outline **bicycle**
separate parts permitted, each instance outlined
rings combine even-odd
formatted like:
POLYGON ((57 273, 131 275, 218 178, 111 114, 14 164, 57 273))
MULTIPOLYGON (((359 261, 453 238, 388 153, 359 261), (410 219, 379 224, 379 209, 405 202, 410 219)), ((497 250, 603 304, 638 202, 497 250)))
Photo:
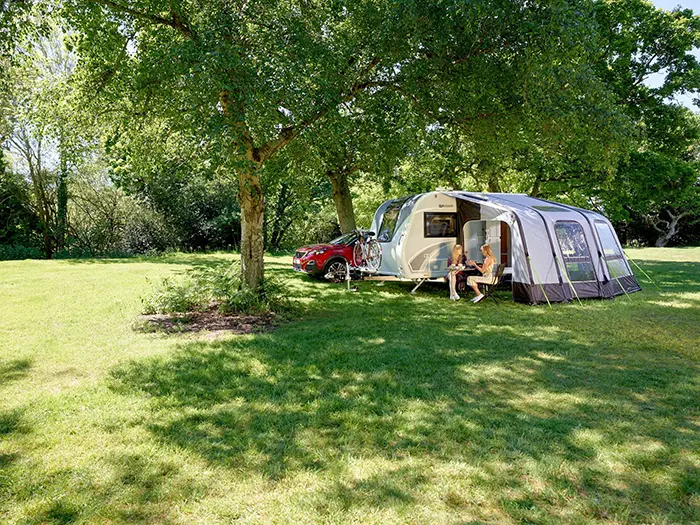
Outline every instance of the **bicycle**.
POLYGON ((353 250, 353 265, 358 268, 364 269, 375 272, 380 268, 382 257, 382 252, 380 244, 374 239, 375 233, 367 230, 357 229, 356 232, 358 239, 353 250))

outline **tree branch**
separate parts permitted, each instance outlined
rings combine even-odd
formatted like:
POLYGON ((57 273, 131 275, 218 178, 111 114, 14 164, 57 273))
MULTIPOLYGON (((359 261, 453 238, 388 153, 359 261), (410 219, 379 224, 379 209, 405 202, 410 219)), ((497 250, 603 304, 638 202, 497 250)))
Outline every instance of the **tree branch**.
POLYGON ((508 42, 504 42, 499 46, 494 46, 485 49, 478 47, 467 54, 461 57, 452 60, 451 65, 457 65, 463 63, 472 58, 482 55, 491 54, 497 51, 509 48, 508 42))
POLYGON ((646 70, 657 57, 657 53, 653 53, 645 63, 642 63, 642 70, 637 78, 633 82, 630 86, 623 100, 628 101, 630 98, 634 89, 647 78, 646 70))
POLYGON ((173 10, 170 11, 170 18, 166 18, 161 16, 142 12, 120 4, 111 0, 88 0, 94 3, 104 6, 116 11, 126 13, 136 18, 149 21, 156 24, 165 25, 177 30, 191 40, 196 40, 196 33, 190 27, 185 24, 177 13, 173 10))
POLYGON ((653 228, 657 231, 663 234, 667 233, 669 224, 669 222, 664 220, 660 220, 655 223, 652 224, 653 228), (666 230, 662 230, 662 229, 658 227, 658 224, 661 224, 664 223, 668 226, 666 230))
MULTIPOLYGON (((316 114, 296 125, 284 127, 280 132, 276 138, 268 142, 256 150, 256 156, 260 162, 264 162, 285 146, 307 128, 325 115, 330 110, 330 105, 326 105, 319 110, 316 114)), ((370 87, 378 84, 376 82, 362 81, 360 80, 370 74, 380 62, 381 58, 377 56, 373 58, 360 75, 360 79, 357 80, 346 94, 341 93, 339 103, 344 103, 353 100, 362 91, 370 87)))

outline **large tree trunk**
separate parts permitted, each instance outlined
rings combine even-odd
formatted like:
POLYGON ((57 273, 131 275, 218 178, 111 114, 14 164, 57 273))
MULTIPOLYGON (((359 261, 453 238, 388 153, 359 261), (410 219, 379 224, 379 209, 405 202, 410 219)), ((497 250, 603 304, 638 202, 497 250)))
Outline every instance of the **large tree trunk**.
POLYGON ((655 244, 656 247, 665 247, 668 243, 678 232, 678 221, 689 213, 687 212, 675 215, 668 210, 665 210, 671 219, 670 221, 661 220, 654 224, 655 229, 662 234, 657 240, 655 244), (658 226, 662 224, 666 227, 663 229, 658 226))
POLYGON ((240 200, 242 215, 241 230, 241 269, 243 282, 252 289, 261 289, 264 275, 264 239, 263 235, 264 213, 264 205, 263 192, 256 166, 252 169, 241 171, 239 177, 240 200))
MULTIPOLYGON (((322 107, 314 114, 302 121, 282 128, 276 137, 257 147, 248 127, 243 102, 245 97, 243 92, 232 93, 227 89, 222 89, 219 93, 219 102, 222 113, 226 116, 236 133, 234 147, 236 151, 247 150, 247 165, 239 170, 239 185, 242 216, 241 255, 242 277, 244 283, 255 289, 260 289, 263 282, 264 270, 264 199, 258 173, 263 164, 288 144, 304 130, 323 117, 332 105, 322 107)), ((348 91, 339 93, 341 102, 350 102, 363 90, 372 84, 364 80, 357 80, 348 91)), ((380 57, 374 57, 363 73, 363 77, 371 74, 380 62, 380 57)), ((174 26, 188 37, 193 39, 193 33, 178 21, 173 21, 174 26)))
POLYGON ((222 110, 225 115, 233 120, 234 126, 240 134, 237 142, 232 145, 237 150, 246 149, 246 161, 239 169, 239 197, 241 209, 241 278, 243 283, 252 289, 262 291, 264 272, 264 204, 263 191, 260 181, 259 172, 264 160, 261 156, 260 149, 255 147, 244 118, 244 109, 240 100, 232 96, 228 90, 222 90, 219 94, 219 99, 222 110))
POLYGON ((356 224, 353 204, 348 181, 348 176, 347 172, 333 172, 329 171, 327 174, 332 184, 333 192, 332 196, 336 207, 340 229, 342 233, 346 233, 350 232, 356 228, 356 224))

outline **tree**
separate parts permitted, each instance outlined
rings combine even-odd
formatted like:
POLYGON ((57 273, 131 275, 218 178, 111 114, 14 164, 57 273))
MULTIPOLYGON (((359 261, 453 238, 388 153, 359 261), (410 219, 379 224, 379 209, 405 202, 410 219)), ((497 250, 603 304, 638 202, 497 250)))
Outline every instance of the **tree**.
POLYGON ((263 277, 263 230, 264 202, 261 170, 266 162, 339 104, 350 101, 381 78, 391 79, 394 64, 407 56, 406 23, 410 13, 408 7, 387 1, 354 3, 277 1, 239 2, 220 0, 205 3, 186 1, 134 0, 63 1, 63 12, 83 37, 79 46, 86 85, 99 94, 99 109, 111 111, 117 109, 159 115, 172 121, 174 125, 197 129, 202 136, 212 136, 228 154, 227 169, 237 174, 242 214, 241 263, 243 280, 252 288, 259 288, 263 277))
POLYGON ((597 65, 600 75, 610 87, 618 102, 635 125, 637 133, 629 147, 629 155, 620 162, 615 180, 608 184, 591 185, 584 193, 602 201, 604 210, 630 230, 630 220, 647 225, 649 235, 656 235, 656 246, 665 245, 677 235, 683 220, 698 215, 698 152, 700 148, 700 121, 690 110, 673 101, 674 95, 681 93, 697 93, 700 89, 700 64, 691 51, 700 46, 700 17, 688 9, 662 10, 643 0, 606 0, 596 3, 597 15, 606 43, 597 65), (655 74, 657 80, 653 85, 647 81, 655 74))
MULTIPOLYGON (((13 129, 6 142, 10 149, 21 161, 24 166, 24 173, 30 182, 33 196, 33 207, 39 220, 43 241, 44 256, 51 258, 54 252, 54 245, 52 231, 55 215, 54 198, 49 174, 44 165, 45 134, 42 125, 35 126, 25 111, 31 103, 32 98, 29 94, 31 82, 25 77, 14 85, 14 96, 11 103, 13 112, 12 125, 13 129)), ((15 80, 19 80, 20 74, 15 73, 15 80)))
POLYGON ((0 161, 0 245, 19 245, 27 247, 35 245, 35 240, 33 234, 37 226, 37 218, 31 209, 29 189, 22 177, 8 171, 2 161, 0 161))
POLYGON ((677 8, 671 11, 657 8, 647 0, 603 0, 595 3, 596 17, 600 26, 600 32, 604 39, 600 59, 595 63, 598 68, 599 74, 614 91, 620 104, 624 104, 631 113, 641 116, 650 109, 660 110, 668 98, 678 93, 695 92, 700 88, 699 63, 691 51, 700 45, 700 15, 695 15, 691 9, 677 8), (662 81, 655 86, 646 82, 653 75, 662 76, 662 81))
POLYGON ((581 172, 606 179, 622 153, 628 126, 624 113, 616 107, 614 98, 592 65, 599 55, 599 41, 593 5, 589 2, 567 1, 515 6, 506 2, 474 3, 458 7, 469 12, 470 16, 435 19, 428 30, 435 36, 426 43, 424 52, 433 59, 405 72, 413 78, 403 88, 419 108, 431 118, 437 128, 445 128, 455 143, 450 149, 465 161, 458 171, 484 191, 505 191, 511 189, 543 191, 551 180, 563 187, 581 172), (439 38, 442 33, 452 35, 448 40, 439 38))
POLYGON ((10 97, 7 116, 10 129, 5 142, 18 157, 31 183, 37 214, 40 219, 45 255, 50 258, 55 251, 63 249, 68 225, 68 186, 69 174, 85 145, 80 133, 81 123, 77 117, 80 113, 73 100, 70 79, 75 66, 75 56, 69 51, 66 41, 69 37, 56 25, 44 20, 44 31, 34 33, 15 44, 15 57, 8 71, 10 97), (58 159, 57 163, 50 162, 53 157, 58 159))
POLYGON ((310 215, 316 219, 318 210, 330 197, 328 182, 320 168, 320 162, 308 142, 307 140, 297 142, 266 164, 263 180, 265 193, 268 197, 265 215, 265 247, 270 250, 280 250, 287 240, 299 241, 303 243, 306 239, 288 239, 290 235, 294 235, 295 225, 298 230, 310 215))
POLYGON ((685 162, 671 156, 649 151, 642 152, 632 152, 630 156, 619 168, 614 185, 601 194, 607 212, 614 221, 626 223, 631 220, 633 224, 647 226, 650 235, 656 233, 654 245, 658 247, 665 246, 679 233, 682 219, 700 218, 700 164, 685 162))
MULTIPOLYGON (((264 165, 297 138, 341 111, 340 106, 358 104, 358 97, 396 91, 433 121, 467 128, 477 121, 506 122, 504 115, 513 115, 511 131, 536 118, 540 124, 526 129, 545 129, 541 114, 558 92, 569 95, 566 101, 586 96, 586 80, 592 20, 589 1, 517 4, 506 0, 465 3, 410 1, 307 2, 261 0, 254 2, 220 0, 204 3, 187 0, 64 0, 63 11, 82 36, 79 47, 84 80, 91 97, 98 92, 96 111, 122 111, 133 114, 156 114, 171 121, 173 128, 188 128, 214 141, 228 154, 226 168, 237 176, 242 213, 242 272, 245 283, 257 288, 263 277, 264 165)), ((336 178, 337 194, 348 194, 342 176, 336 178)), ((330 134, 337 145, 339 133, 335 126, 330 134)))
MULTIPOLYGON (((30 0, 0 0, 0 57, 7 59, 12 57, 13 46, 16 40, 20 39, 30 22, 28 15, 32 6, 30 0)), ((0 70, 0 78, 2 75, 2 70, 0 70)))

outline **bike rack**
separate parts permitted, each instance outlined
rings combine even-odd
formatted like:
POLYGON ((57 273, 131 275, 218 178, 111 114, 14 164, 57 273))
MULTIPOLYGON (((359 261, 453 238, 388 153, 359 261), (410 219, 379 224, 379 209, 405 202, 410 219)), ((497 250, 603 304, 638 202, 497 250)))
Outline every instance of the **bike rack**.
POLYGON ((350 286, 351 279, 350 270, 350 266, 349 262, 346 261, 346 275, 345 279, 347 284, 347 291, 350 292, 357 291, 357 288, 351 289, 351 284, 350 286))

